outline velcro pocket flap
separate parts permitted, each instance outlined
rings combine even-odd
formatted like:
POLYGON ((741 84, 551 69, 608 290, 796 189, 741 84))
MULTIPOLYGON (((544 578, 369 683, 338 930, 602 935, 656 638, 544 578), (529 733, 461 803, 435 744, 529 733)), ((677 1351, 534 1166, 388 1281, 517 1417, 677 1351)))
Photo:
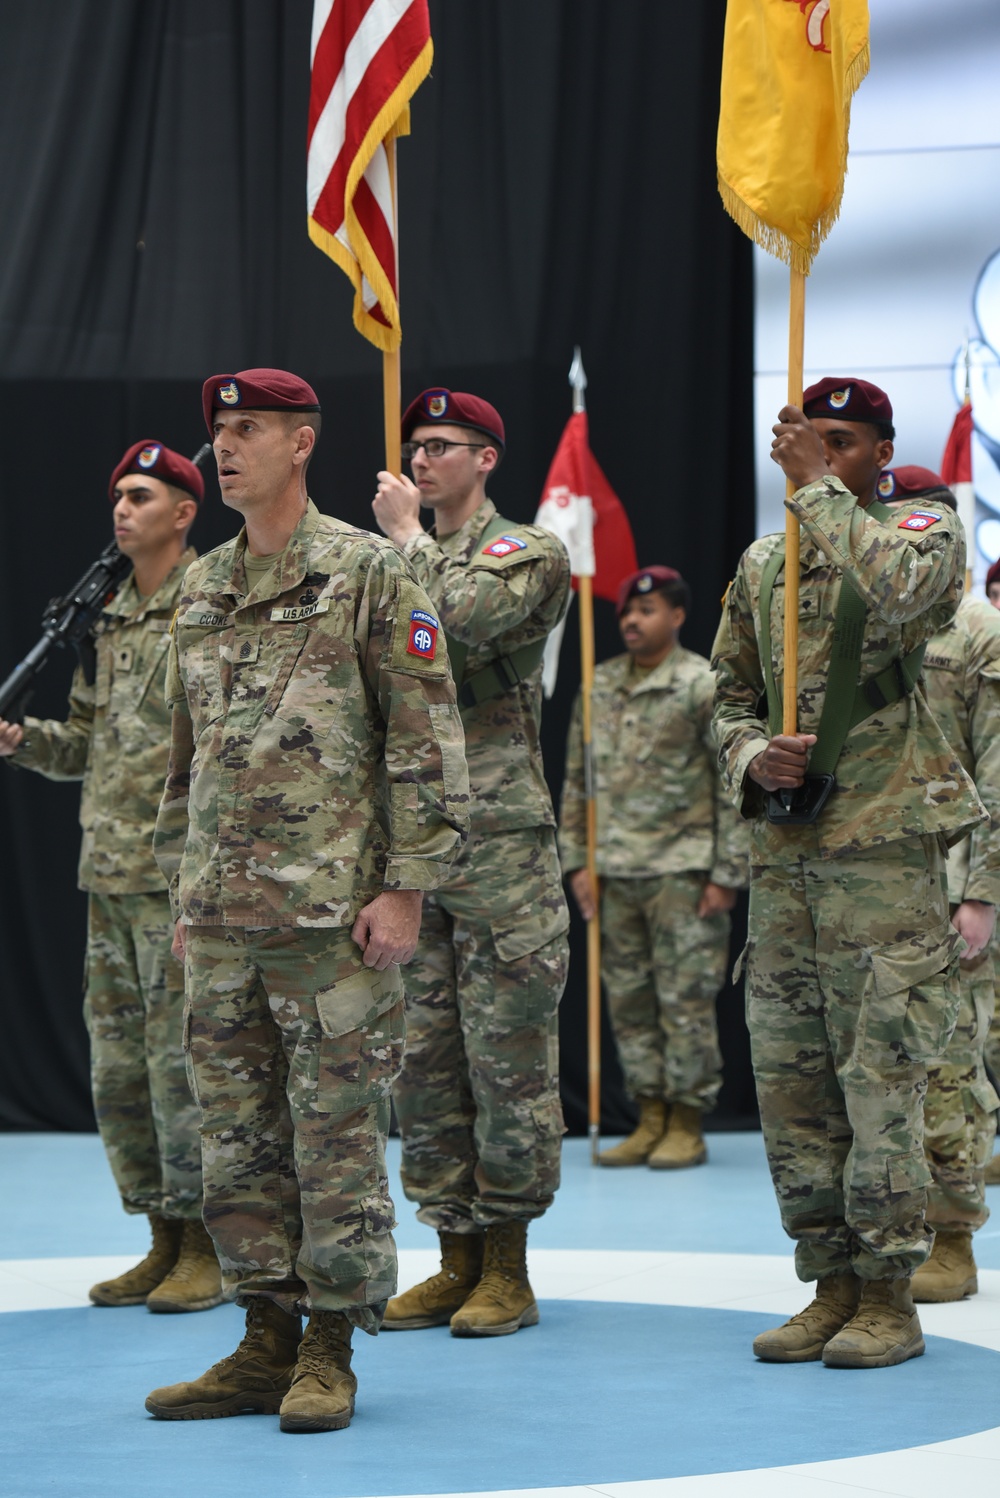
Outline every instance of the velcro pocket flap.
POLYGON ((385 970, 363 969, 316 993, 315 1000, 322 1031, 326 1036, 335 1037, 372 1025, 383 1014, 397 1003, 402 996, 402 981, 398 964, 385 970))
POLYGON ((909 940, 885 946, 870 954, 876 991, 882 998, 914 988, 946 971, 955 954, 965 947, 964 941, 954 929, 949 926, 948 934, 926 946, 916 946, 909 940))
POLYGON ((513 962, 538 950, 568 929, 569 918, 567 909, 563 906, 557 910, 514 915, 491 922, 491 930, 497 955, 503 962, 513 962))

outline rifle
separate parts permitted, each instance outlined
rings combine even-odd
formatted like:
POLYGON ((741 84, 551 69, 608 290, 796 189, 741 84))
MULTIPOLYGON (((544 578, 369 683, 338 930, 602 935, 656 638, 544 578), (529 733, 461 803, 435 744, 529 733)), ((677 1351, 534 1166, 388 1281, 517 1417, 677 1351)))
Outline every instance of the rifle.
MULTIPOLYGON (((41 637, 0 686, 0 718, 13 721, 22 716, 30 694, 31 682, 39 674, 53 646, 74 645, 78 651, 88 684, 93 684, 96 658, 90 631, 103 610, 115 595, 133 565, 112 540, 65 596, 50 601, 43 615, 41 637)), ((199 465, 212 449, 206 442, 191 461, 199 465)))

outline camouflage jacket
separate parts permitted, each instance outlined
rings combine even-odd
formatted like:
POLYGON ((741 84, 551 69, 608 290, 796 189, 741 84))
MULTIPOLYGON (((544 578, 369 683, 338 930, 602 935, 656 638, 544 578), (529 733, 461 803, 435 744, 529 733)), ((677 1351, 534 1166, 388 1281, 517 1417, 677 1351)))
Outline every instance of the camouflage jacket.
MULTIPOLYGON (((600 875, 625 878, 703 870, 714 883, 735 889, 747 883, 748 830, 724 792, 717 767, 717 747, 711 725, 714 676, 706 659, 677 645, 653 671, 636 676, 627 653, 597 666, 592 699, 593 751, 597 798, 597 866, 600 875)), ((581 701, 578 695, 571 720, 560 814, 560 850, 564 868, 570 872, 586 863, 586 804, 584 788, 581 701)))
POLYGON ((384 888, 433 889, 445 876, 467 828, 468 788, 461 727, 448 661, 429 602, 397 549, 388 541, 319 513, 311 501, 279 560, 249 593, 244 566, 246 531, 201 559, 188 572, 174 627, 166 694, 173 708, 170 764, 153 842, 158 864, 170 883, 175 909, 191 925, 350 927, 359 910, 384 888))
MULTIPOLYGON (((570 573, 568 556, 560 540, 539 527, 511 523, 505 533, 521 544, 497 554, 489 549, 498 542, 482 544, 483 532, 497 511, 488 498, 459 530, 438 541, 430 533, 409 539, 403 547, 436 609, 446 633, 469 647, 465 678, 500 656, 509 655, 528 642, 548 635, 563 616, 569 599, 570 573)), ((526 681, 463 712, 472 797, 470 818, 477 833, 555 824, 540 751, 541 665, 526 681)))
POLYGON ((951 850, 948 866, 949 896, 954 904, 970 898, 1000 906, 1000 613, 984 600, 965 597, 953 621, 931 639, 925 655, 923 677, 927 700, 946 738, 972 780, 990 816, 990 822, 977 827, 969 838, 951 850))
POLYGON ((25 718, 25 739, 10 763, 30 768, 54 780, 83 780, 80 817, 83 833, 78 875, 81 889, 102 894, 145 893, 164 890, 164 880, 155 863, 152 847, 153 828, 167 770, 170 715, 164 696, 170 625, 186 568, 196 557, 190 547, 157 591, 145 600, 139 597, 131 574, 104 612, 96 628, 96 679, 88 686, 80 669, 73 676, 66 722, 25 718))
MULTIPOLYGON (((837 789, 815 823, 802 827, 774 827, 763 815, 764 793, 747 775, 748 766, 769 740, 760 640, 759 595, 764 565, 785 538, 774 534, 755 541, 744 554, 728 593, 712 656, 717 675, 714 721, 723 775, 733 800, 753 822, 750 862, 762 864, 848 852, 910 836, 943 833, 952 841, 986 817, 972 784, 935 721, 920 688, 860 722, 847 736, 836 769, 837 789)), ((867 605, 860 670, 862 682, 904 656, 946 624, 958 609, 964 565, 964 538, 958 519, 947 507, 926 530, 907 529, 905 506, 884 523, 867 514, 839 480, 828 476, 797 491, 787 504, 801 521, 798 678, 798 731, 817 732, 822 710, 842 576, 848 577, 867 605)), ((780 699, 783 675, 784 571, 773 586, 770 625, 776 687, 780 699)))

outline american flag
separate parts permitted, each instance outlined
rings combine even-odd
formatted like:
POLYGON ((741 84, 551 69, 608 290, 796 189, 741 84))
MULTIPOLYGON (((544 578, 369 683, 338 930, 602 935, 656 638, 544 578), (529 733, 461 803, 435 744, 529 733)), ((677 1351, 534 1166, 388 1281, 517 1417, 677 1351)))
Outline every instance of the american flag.
POLYGON ((427 0, 314 0, 307 180, 309 237, 347 273, 355 287, 354 325, 383 351, 393 351, 400 343, 394 194, 390 158, 396 136, 409 132, 409 100, 429 71, 433 55, 427 0))

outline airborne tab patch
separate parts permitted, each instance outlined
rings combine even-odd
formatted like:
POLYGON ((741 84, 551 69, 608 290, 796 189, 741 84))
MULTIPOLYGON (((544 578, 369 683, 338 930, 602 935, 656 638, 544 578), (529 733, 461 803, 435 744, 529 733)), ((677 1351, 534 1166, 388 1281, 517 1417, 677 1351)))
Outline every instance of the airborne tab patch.
POLYGON ((943 518, 941 514, 924 510, 915 510, 900 522, 897 528, 902 528, 917 531, 925 531, 943 518))
POLYGON ((437 638, 439 623, 433 616, 423 610, 412 610, 407 653, 428 660, 435 659, 437 638))
POLYGON ((519 538, 507 535, 502 535, 485 547, 482 554, 497 557, 503 557, 519 550, 527 549, 529 543, 519 538))

